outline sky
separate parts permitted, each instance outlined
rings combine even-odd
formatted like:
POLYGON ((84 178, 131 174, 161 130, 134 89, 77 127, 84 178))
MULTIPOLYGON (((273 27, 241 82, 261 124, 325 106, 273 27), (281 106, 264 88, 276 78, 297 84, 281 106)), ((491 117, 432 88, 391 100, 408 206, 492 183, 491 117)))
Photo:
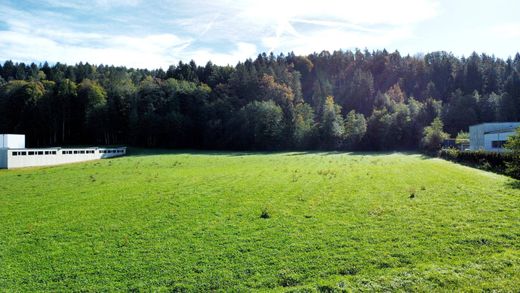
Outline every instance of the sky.
POLYGON ((27 63, 56 62, 75 64, 80 62, 154 69, 192 60, 201 65, 210 60, 217 65, 233 65, 248 58, 254 58, 262 52, 308 54, 316 52, 355 49, 399 51, 403 55, 417 55, 440 50, 450 52, 459 57, 469 55, 473 52, 484 53, 502 58, 513 56, 520 50, 520 1, 516 0, 340 0, 234 0, 162 0, 0 0, 0 62, 7 60, 27 63))

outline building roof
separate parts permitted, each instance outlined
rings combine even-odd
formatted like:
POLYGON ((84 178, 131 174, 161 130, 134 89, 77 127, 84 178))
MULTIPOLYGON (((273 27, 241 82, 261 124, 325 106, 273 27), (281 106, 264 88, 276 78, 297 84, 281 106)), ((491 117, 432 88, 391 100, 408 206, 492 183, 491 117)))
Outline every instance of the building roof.
POLYGON ((504 129, 494 130, 492 131, 484 132, 484 134, 491 134, 502 133, 515 132, 516 130, 516 128, 508 128, 504 129))
POLYGON ((500 125, 520 125, 520 122, 514 121, 510 121, 508 122, 488 122, 472 125, 470 127, 478 126, 491 125, 497 126, 500 125))

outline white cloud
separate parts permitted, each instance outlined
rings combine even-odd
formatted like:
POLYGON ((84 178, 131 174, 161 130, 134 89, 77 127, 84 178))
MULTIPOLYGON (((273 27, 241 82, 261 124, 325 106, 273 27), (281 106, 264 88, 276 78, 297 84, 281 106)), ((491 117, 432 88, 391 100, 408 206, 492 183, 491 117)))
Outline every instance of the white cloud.
POLYGON ((367 0, 363 1, 355 0, 322 0, 318 2, 311 0, 287 1, 272 0, 256 1, 253 0, 240 2, 245 4, 242 8, 240 16, 246 19, 269 22, 274 20, 281 21, 288 21, 294 18, 315 19, 342 21, 357 24, 365 24, 370 25, 379 24, 396 25, 413 23, 431 18, 436 15, 438 5, 436 1, 426 0, 367 0))
POLYGON ((405 28, 398 28, 390 30, 372 32, 344 31, 332 28, 306 33, 305 37, 296 36, 274 37, 263 38, 263 42, 266 47, 271 47, 278 48, 279 51, 292 51, 297 54, 307 54, 315 52, 320 52, 324 50, 333 51, 342 48, 380 48, 408 37, 412 34, 411 31, 405 28))
POLYGON ((257 43, 264 46, 263 50, 279 52, 290 51, 299 51, 303 54, 326 49, 331 50, 343 48, 374 46, 385 47, 403 38, 413 35, 413 29, 416 24, 434 17, 438 14, 438 2, 434 0, 368 0, 364 1, 352 0, 322 0, 318 2, 307 0, 290 0, 286 1, 272 0, 257 1, 251 0, 236 1, 214 0, 209 4, 201 7, 199 2, 191 2, 185 6, 198 11, 198 15, 176 21, 176 23, 195 33, 202 31, 206 32, 205 37, 210 39, 257 43), (211 18, 212 13, 218 15, 218 20, 211 23, 209 28, 207 19, 211 18))
POLYGON ((79 38, 83 44, 76 44, 77 40, 69 41, 62 36, 73 35, 69 32, 57 34, 58 38, 48 38, 49 35, 57 36, 50 32, 41 33, 37 35, 31 33, 6 31, 0 31, 0 60, 13 60, 27 62, 38 61, 61 62, 72 64, 82 61, 98 64, 123 65, 142 68, 154 68, 165 67, 178 61, 182 50, 190 45, 190 40, 185 40, 171 34, 151 35, 140 37, 132 37, 121 35, 86 35, 87 40, 79 38))
POLYGON ((210 61, 215 64, 226 65, 234 65, 239 61, 243 61, 249 58, 254 58, 257 54, 257 47, 253 44, 240 42, 236 44, 236 48, 232 51, 224 53, 218 52, 212 49, 199 49, 188 53, 184 53, 185 60, 189 60, 193 59, 198 64, 202 65, 210 61))
POLYGON ((98 8, 107 9, 115 7, 128 6, 136 6, 141 3, 141 0, 45 0, 46 3, 51 6, 56 7, 74 9, 91 9, 94 7, 98 8))
POLYGON ((495 35, 501 38, 511 39, 514 38, 520 38, 520 23, 508 23, 504 24, 496 25, 490 28, 490 33, 495 35))
POLYGON ((151 68, 166 67, 181 60, 188 61, 192 59, 201 65, 210 60, 217 64, 231 64, 251 58, 264 51, 271 51, 276 53, 292 51, 299 54, 358 47, 383 48, 414 35, 414 28, 418 23, 435 17, 438 12, 438 0, 342 0, 322 0, 318 2, 307 0, 266 0, 262 1, 250 0, 235 1, 225 0, 204 1, 200 0, 143 1, 139 0, 44 0, 43 8, 33 10, 17 9, 0 3, 0 19, 8 28, 0 31, 0 60, 11 59, 15 61, 87 62, 151 68), (95 16, 99 21, 84 22, 84 16, 95 16), (66 8, 79 13, 64 13, 54 8, 66 8))

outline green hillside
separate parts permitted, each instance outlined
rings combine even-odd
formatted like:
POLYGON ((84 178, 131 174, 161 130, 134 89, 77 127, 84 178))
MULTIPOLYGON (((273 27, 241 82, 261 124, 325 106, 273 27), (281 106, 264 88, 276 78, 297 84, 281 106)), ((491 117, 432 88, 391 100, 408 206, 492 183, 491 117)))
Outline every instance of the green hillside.
POLYGON ((486 290, 520 292, 520 189, 511 179, 436 159, 407 154, 279 153, 152 153, 142 151, 135 156, 53 167, 0 171, 0 291, 112 291, 116 290, 191 291, 299 290, 304 291, 336 289, 377 291, 486 290))

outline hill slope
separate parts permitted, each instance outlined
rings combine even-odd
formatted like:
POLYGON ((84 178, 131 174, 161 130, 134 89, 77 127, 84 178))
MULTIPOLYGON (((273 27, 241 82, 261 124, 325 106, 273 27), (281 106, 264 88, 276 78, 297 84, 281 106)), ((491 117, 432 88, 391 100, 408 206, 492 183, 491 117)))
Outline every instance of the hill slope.
POLYGON ((44 290, 48 291, 138 289, 151 288, 158 290, 302 289, 353 288, 370 290, 495 289, 517 292, 520 288, 520 192, 508 178, 417 155, 395 154, 283 153, 269 154, 223 153, 193 153, 155 154, 143 153, 135 156, 47 168, 0 171, 0 289, 5 290, 44 290))

